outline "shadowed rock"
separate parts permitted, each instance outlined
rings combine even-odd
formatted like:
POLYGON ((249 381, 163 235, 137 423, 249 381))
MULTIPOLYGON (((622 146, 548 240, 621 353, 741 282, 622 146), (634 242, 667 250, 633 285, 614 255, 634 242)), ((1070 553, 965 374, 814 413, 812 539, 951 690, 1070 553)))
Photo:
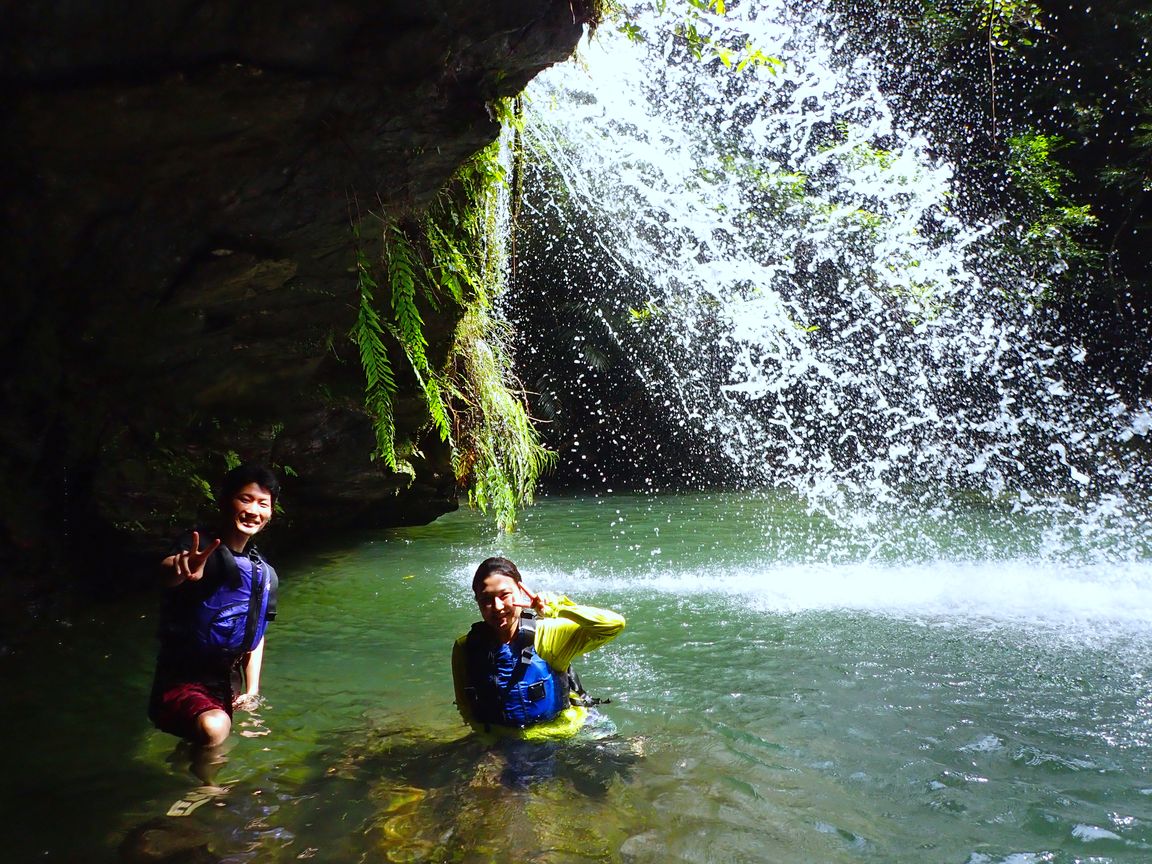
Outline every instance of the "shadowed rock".
MULTIPOLYGON (((499 134, 487 103, 518 92, 538 71, 569 56, 582 31, 580 4, 551 0, 339 2, 46 3, 0 11, 0 73, 6 93, 0 161, 8 173, 0 216, 6 305, 0 323, 0 356, 7 371, 0 397, 0 562, 39 572, 52 550, 107 538, 109 526, 137 536, 160 535, 203 503, 189 477, 229 451, 290 466, 298 475, 285 495, 286 514, 300 526, 424 523, 457 505, 447 450, 433 435, 422 441, 413 484, 370 459, 375 440, 363 406, 363 376, 350 334, 358 303, 353 223, 364 214, 419 215, 458 166, 499 134), (26 502, 51 499, 54 513, 26 502)), ((413 437, 429 420, 413 375, 398 355, 397 439, 413 437)), ((430 359, 444 358, 460 309, 450 302, 424 311, 430 359)), ((365 236, 366 251, 379 254, 380 237, 365 236)))

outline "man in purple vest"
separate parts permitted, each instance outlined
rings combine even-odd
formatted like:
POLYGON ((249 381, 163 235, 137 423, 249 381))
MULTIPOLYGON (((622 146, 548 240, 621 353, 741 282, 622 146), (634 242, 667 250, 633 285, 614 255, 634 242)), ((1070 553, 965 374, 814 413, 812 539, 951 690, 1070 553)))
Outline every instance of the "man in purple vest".
POLYGON ((278 580, 274 569, 260 557, 251 541, 271 521, 280 483, 270 470, 260 465, 244 464, 227 473, 220 491, 221 522, 216 532, 193 530, 181 538, 161 563, 165 589, 160 628, 160 645, 148 716, 159 729, 211 748, 223 743, 230 736, 233 709, 252 710, 258 706, 266 624, 275 617, 275 594, 278 580))

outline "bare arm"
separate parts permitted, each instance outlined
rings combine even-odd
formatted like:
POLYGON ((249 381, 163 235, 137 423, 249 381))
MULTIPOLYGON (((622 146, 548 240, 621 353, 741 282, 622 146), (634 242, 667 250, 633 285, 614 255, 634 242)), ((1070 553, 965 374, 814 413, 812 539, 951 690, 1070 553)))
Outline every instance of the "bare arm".
POLYGON ((259 694, 265 639, 263 637, 249 654, 244 670, 245 692, 235 697, 233 701, 233 707, 242 710, 251 710, 257 706, 259 694))

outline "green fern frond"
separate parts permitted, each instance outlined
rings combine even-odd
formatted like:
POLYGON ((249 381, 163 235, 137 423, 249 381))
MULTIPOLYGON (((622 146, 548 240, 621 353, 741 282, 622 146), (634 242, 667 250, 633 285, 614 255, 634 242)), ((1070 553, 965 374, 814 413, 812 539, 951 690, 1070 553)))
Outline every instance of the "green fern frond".
POLYGON ((386 268, 390 310, 382 315, 376 296, 380 287, 373 277, 372 262, 357 248, 357 262, 360 302, 354 333, 365 374, 365 405, 373 419, 378 453, 394 472, 415 475, 408 456, 415 452, 410 441, 397 445, 393 404, 397 390, 384 339, 393 337, 405 353, 422 392, 433 429, 451 449, 451 462, 459 484, 467 490, 470 505, 493 516, 499 529, 513 531, 519 510, 531 503, 539 477, 555 462, 556 455, 543 447, 526 407, 525 395, 511 373, 510 328, 492 314, 493 302, 503 288, 505 252, 499 221, 499 194, 508 184, 498 145, 486 148, 461 168, 427 213, 417 247, 404 229, 390 219, 382 225, 383 256, 377 265, 386 268), (448 297, 462 312, 452 346, 442 367, 432 368, 419 301, 438 311, 448 297))
POLYGON ((531 504, 539 477, 554 464, 556 456, 541 445, 538 434, 527 412, 521 391, 510 377, 511 362, 505 348, 509 332, 506 325, 492 317, 486 309, 477 306, 468 311, 458 327, 454 354, 456 365, 453 398, 460 407, 456 437, 457 451, 453 464, 458 482, 469 490, 469 504, 486 514, 492 513, 500 530, 514 530, 518 510, 531 504))
POLYGON ((428 370, 424 324, 416 304, 417 286, 424 269, 423 263, 405 234, 394 224, 390 224, 385 231, 385 252, 391 290, 391 303, 394 320, 400 341, 414 368, 419 374, 426 374, 428 370))
POLYGON ((436 429, 441 440, 447 443, 452 443, 450 411, 445 395, 441 379, 435 375, 430 375, 423 383, 425 399, 433 424, 436 429))
POLYGON ((434 264, 436 282, 447 290, 458 306, 465 306, 465 290, 474 291, 477 281, 476 272, 457 245, 436 221, 429 219, 426 223, 426 236, 434 264))
POLYGON ((358 347, 365 378, 365 405, 372 419, 376 443, 375 456, 382 457, 391 470, 397 470, 395 447, 395 426, 393 408, 393 398, 397 390, 390 361, 383 340, 384 331, 375 306, 375 292, 378 286, 371 274, 371 265, 363 251, 357 249, 357 268, 360 299, 353 335, 358 347))

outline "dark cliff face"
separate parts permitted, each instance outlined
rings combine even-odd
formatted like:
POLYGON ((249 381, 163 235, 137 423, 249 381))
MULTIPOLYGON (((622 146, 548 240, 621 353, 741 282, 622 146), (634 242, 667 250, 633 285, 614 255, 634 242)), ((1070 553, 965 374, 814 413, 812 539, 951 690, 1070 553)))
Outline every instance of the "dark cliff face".
MULTIPOLYGON (((0 320, 0 357, 6 369, 0 404, 0 560, 9 572, 114 531, 151 537, 191 514, 205 497, 192 479, 222 468, 226 452, 291 467, 284 505, 298 528, 427 521, 457 505, 445 446, 426 438, 414 484, 369 459, 375 443, 363 403, 363 376, 350 332, 358 300, 352 223, 362 214, 420 214, 459 165, 499 134, 485 103, 518 92, 540 70, 569 56, 582 32, 583 5, 568 0, 251 2, 71 3, 59 0, 0 11, 0 73, 6 93, 0 160, 6 175, 2 210, 4 313, 0 320)), ((413 381, 402 381, 396 412, 398 438, 412 437, 428 420, 413 381)), ((442 356, 460 309, 428 313, 429 356, 442 356)))

